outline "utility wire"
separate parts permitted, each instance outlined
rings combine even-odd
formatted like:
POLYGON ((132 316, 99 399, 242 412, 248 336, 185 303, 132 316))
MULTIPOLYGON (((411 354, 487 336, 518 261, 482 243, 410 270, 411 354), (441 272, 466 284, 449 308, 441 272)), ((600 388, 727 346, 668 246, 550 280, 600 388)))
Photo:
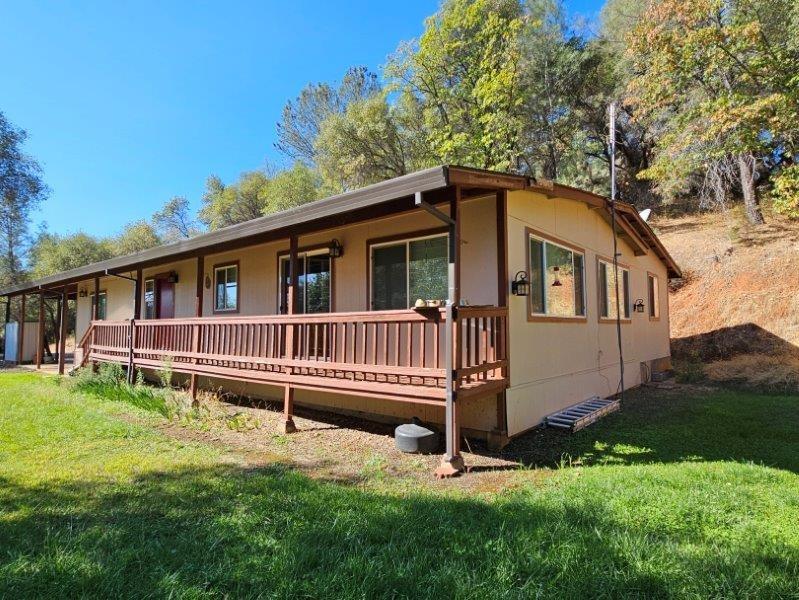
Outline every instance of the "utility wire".
POLYGON ((616 103, 612 102, 609 107, 609 145, 611 180, 611 222, 613 237, 613 257, 616 309, 616 323, 618 347, 620 364, 620 376, 618 394, 623 401, 624 389, 624 364, 621 321, 621 300, 619 292, 618 237, 617 231, 616 202, 617 189, 616 184, 616 165, 615 161, 616 151, 616 103))

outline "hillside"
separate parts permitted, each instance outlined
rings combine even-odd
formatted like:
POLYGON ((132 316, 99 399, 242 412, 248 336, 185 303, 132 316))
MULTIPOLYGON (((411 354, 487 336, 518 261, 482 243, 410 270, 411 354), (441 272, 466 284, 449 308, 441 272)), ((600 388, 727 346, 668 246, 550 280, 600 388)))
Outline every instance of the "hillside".
POLYGON ((799 225, 773 218, 766 226, 750 227, 736 210, 724 213, 655 220, 652 225, 686 274, 681 285, 674 285, 670 295, 672 347, 676 363, 692 376, 699 376, 702 369, 711 380, 734 381, 757 387, 780 391, 799 388, 799 225))

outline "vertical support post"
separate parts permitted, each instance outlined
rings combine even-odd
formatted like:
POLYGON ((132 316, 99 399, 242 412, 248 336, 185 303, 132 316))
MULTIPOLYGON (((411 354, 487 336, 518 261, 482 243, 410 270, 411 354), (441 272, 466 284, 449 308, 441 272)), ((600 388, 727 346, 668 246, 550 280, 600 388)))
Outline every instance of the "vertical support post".
POLYGON ((18 349, 17 364, 22 364, 23 358, 24 339, 26 314, 26 295, 22 293, 21 299, 21 303, 18 334, 18 349))
POLYGON ((143 275, 141 267, 136 272, 136 277, 134 285, 135 294, 134 301, 134 310, 133 319, 138 319, 142 318, 141 312, 143 275))
POLYGON ((11 296, 5 296, 5 311, 4 324, 3 337, 4 343, 3 352, 4 360, 8 360, 8 357, 6 355, 7 344, 7 340, 5 336, 5 326, 10 322, 11 308, 11 296))
POLYGON ((91 320, 94 321, 98 320, 99 306, 99 300, 100 288, 99 277, 94 277, 94 293, 92 301, 91 312, 91 320))
POLYGON ((37 340, 36 363, 36 368, 40 370, 43 358, 44 334, 44 310, 45 296, 43 292, 40 292, 39 297, 38 325, 37 340))
MULTIPOLYGON (((195 316, 200 319, 203 314, 203 303, 204 297, 203 290, 204 268, 204 256, 198 256, 197 260, 195 302, 195 316)), ((189 389, 193 404, 197 405, 197 384, 198 376, 195 372, 190 375, 190 384, 189 389)), ((192 353, 196 355, 199 352, 199 337, 200 333, 198 324, 192 327, 192 353)), ((194 356, 191 361, 197 363, 196 356, 194 356)))
POLYGON ((293 418, 294 396, 294 389, 290 384, 286 384, 284 392, 284 403, 283 426, 283 432, 287 434, 295 432, 296 428, 293 418))
POLYGON ((457 311, 457 306, 460 302, 459 275, 459 251, 460 241, 458 215, 461 192, 459 187, 455 186, 450 202, 448 274, 448 296, 446 304, 445 345, 446 396, 445 407, 445 427, 446 449, 440 465, 434 473, 439 478, 455 476, 466 468, 460 452, 460 431, 457 402, 458 374, 460 351, 457 311))
POLYGON ((65 351, 67 332, 68 300, 67 289, 65 286, 62 292, 60 306, 59 339, 58 364, 58 374, 63 376, 65 368, 65 351))
MULTIPOLYGON (((508 303, 508 290, 509 282, 507 240, 507 190, 498 190, 496 198, 497 238, 498 289, 497 302, 499 307, 506 307, 508 303)), ((503 389, 501 393, 497 394, 496 407, 497 429, 503 441, 507 432, 507 414, 506 393, 503 389)), ((507 344, 506 336, 496 336, 496 343, 500 343, 500 338, 503 344, 507 344)), ((505 378, 510 378, 508 367, 502 369, 501 375, 505 378)), ((505 352, 500 355, 505 358, 505 352)))
POLYGON ((128 364, 127 377, 128 383, 132 385, 135 381, 134 370, 135 366, 134 359, 134 349, 136 346, 136 322, 135 318, 130 320, 128 335, 128 364))
MULTIPOLYGON (((289 315, 295 314, 297 304, 296 291, 298 283, 297 261, 298 247, 298 241, 296 235, 291 234, 290 239, 290 246, 288 266, 287 309, 289 315)), ((284 394, 284 410, 282 430, 286 434, 296 432, 296 427, 293 420, 294 388, 290 384, 286 384, 284 394)), ((286 359, 293 359, 295 355, 295 324, 286 324, 286 331, 285 342, 286 346, 285 355, 286 359)), ((286 373, 291 374, 293 369, 287 366, 286 373)))

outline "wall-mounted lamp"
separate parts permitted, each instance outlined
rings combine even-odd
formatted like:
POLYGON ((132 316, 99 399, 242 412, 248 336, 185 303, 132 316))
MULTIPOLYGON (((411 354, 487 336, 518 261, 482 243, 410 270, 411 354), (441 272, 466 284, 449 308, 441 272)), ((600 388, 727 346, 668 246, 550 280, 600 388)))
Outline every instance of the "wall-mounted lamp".
POLYGON ((644 303, 643 299, 637 299, 634 303, 633 307, 635 312, 643 313, 644 311, 644 303))
POLYGON ((560 269, 558 266, 554 266, 553 269, 554 275, 555 273, 555 278, 552 284, 553 287, 559 287, 563 285, 559 279, 559 273, 560 269))
POLYGON ((331 258, 340 258, 343 254, 343 248, 341 244, 337 239, 333 239, 330 244, 329 249, 329 254, 331 258))
POLYGON ((170 283, 178 283, 179 280, 177 272, 173 271, 171 271, 167 277, 167 281, 170 283))
POLYGON ((527 278, 527 274, 523 271, 517 272, 511 285, 511 290, 514 295, 519 296, 529 296, 530 284, 527 278))
POLYGON ((206 274, 205 277, 204 284, 206 289, 210 289, 211 287, 211 279, 209 274, 206 274))
POLYGON ((79 291, 79 297, 82 298, 86 298, 88 295, 86 289, 82 289, 80 290, 79 291))

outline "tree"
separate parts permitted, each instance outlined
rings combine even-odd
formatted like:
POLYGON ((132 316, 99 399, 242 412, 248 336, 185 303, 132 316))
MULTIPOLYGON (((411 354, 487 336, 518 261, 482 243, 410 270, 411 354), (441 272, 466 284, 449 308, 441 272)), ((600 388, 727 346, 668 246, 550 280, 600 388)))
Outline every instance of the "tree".
POLYGON ((298 206, 314 200, 318 199, 321 182, 317 173, 304 164, 298 161, 289 169, 277 173, 269 182, 264 194, 265 203, 262 210, 263 214, 270 214, 298 206))
POLYGON ((519 133, 522 127, 522 112, 523 100, 520 88, 520 66, 521 54, 519 36, 523 23, 521 4, 516 0, 446 0, 435 15, 427 19, 424 32, 417 44, 403 44, 389 62, 387 74, 397 85, 418 97, 430 145, 434 155, 445 162, 506 171, 514 166, 519 152, 519 133))
POLYGON ((173 242, 193 237, 199 233, 196 221, 191 215, 190 203, 185 197, 175 196, 166 202, 162 209, 153 215, 153 226, 160 237, 166 242, 173 242))
POLYGON ((99 239, 81 232, 70 235, 62 235, 51 233, 44 229, 36 237, 30 249, 30 261, 31 273, 35 279, 84 266, 88 264, 108 259, 114 256, 109 241, 99 239))
POLYGON ((113 253, 118 256, 136 253, 162 244, 163 243, 153 226, 145 220, 139 220, 127 225, 119 236, 112 240, 113 249, 113 253))
POLYGON ((390 105, 387 93, 382 92, 365 99, 351 103, 343 113, 331 114, 322 124, 315 146, 318 167, 328 188, 337 191, 352 189, 408 173, 432 163, 433 159, 427 146, 425 132, 420 126, 421 117, 415 97, 404 93, 397 103, 390 105))
POLYGON ((24 130, 16 128, 0 112, 0 283, 5 284, 17 283, 23 279, 31 213, 47 195, 48 191, 41 178, 41 169, 37 162, 22 151, 22 147, 28 135, 24 130))
POLYGON ((199 214, 199 219, 212 230, 253 219, 262 215, 266 204, 266 194, 270 179, 268 174, 263 171, 250 171, 242 174, 237 182, 226 186, 217 175, 209 177, 206 183, 206 190, 202 199, 203 205, 199 214))
POLYGON ((731 191, 740 190, 749 221, 756 225, 764 222, 756 189, 761 168, 772 169, 775 164, 795 156, 799 99, 798 88, 799 56, 786 23, 798 10, 793 0, 664 0, 649 4, 639 23, 628 38, 628 55, 637 73, 628 86, 628 103, 641 112, 641 118, 662 128, 653 163, 640 174, 657 182, 667 193, 682 192, 695 173, 702 173, 703 181, 699 191, 706 197, 722 203, 731 191))
POLYGON ((278 140, 276 146, 280 151, 293 159, 301 161, 308 165, 314 165, 316 161, 316 151, 315 144, 322 124, 330 115, 343 113, 350 103, 368 98, 380 90, 377 76, 364 67, 353 67, 347 71, 340 85, 336 88, 326 83, 310 84, 302 90, 296 100, 287 102, 283 110, 281 121, 277 125, 278 140))

